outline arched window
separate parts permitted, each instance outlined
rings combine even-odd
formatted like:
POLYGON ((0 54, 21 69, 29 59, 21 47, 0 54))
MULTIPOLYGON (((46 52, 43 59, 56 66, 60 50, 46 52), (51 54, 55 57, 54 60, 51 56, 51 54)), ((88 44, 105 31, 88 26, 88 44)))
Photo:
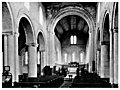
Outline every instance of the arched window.
POLYGON ((74 39, 74 44, 78 43, 77 42, 77 38, 75 34, 74 39))
POLYGON ((77 44, 77 38, 75 34, 73 37, 73 34, 70 39, 70 44, 77 44))
POLYGON ((39 8, 39 22, 42 26, 43 24, 43 12, 41 6, 39 8))
POLYGON ((70 41, 71 45, 72 44, 74 43, 73 36, 71 36, 70 41))

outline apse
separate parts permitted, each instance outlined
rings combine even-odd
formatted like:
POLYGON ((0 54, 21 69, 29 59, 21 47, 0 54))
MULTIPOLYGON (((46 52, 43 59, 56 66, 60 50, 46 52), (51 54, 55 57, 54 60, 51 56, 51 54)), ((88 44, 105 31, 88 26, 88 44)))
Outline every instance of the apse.
POLYGON ((61 49, 62 63, 66 64, 71 62, 75 62, 84 63, 84 60, 80 60, 82 59, 80 58, 85 59, 86 48, 88 43, 89 33, 89 27, 87 23, 82 17, 75 15, 70 15, 66 16, 59 21, 56 26, 54 32, 55 30, 55 34, 58 39, 59 40, 61 45, 61 49))

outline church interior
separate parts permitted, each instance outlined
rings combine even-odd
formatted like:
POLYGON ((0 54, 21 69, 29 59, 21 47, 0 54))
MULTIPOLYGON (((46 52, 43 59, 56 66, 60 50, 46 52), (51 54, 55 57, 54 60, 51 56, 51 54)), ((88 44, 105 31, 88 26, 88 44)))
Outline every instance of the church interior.
POLYGON ((119 66, 118 59, 118 2, 2 2, 2 88, 119 88, 118 79, 118 64, 119 66))

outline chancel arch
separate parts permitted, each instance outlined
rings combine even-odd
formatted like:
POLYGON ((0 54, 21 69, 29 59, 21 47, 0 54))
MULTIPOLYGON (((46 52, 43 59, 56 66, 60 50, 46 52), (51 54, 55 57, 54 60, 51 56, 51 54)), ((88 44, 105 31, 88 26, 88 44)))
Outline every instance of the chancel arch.
MULTIPOLYGON (((86 63, 89 63, 89 71, 92 72, 92 62, 94 59, 94 55, 90 55, 94 53, 93 44, 94 40, 93 38, 95 27, 94 21, 90 14, 86 11, 83 9, 82 9, 75 7, 67 7, 69 8, 60 9, 62 10, 58 11, 58 13, 53 16, 50 21, 47 28, 50 33, 51 31, 51 37, 54 37, 55 33, 56 35, 55 30, 58 22, 64 18, 68 16, 74 20, 75 20, 76 17, 81 17, 86 24, 87 25, 83 27, 85 27, 84 30, 88 30, 87 35, 88 33, 89 41, 88 39, 89 43, 88 46, 87 46, 89 50, 88 49, 89 54, 86 55, 87 59, 86 57, 86 63), (75 15, 75 19, 74 17, 75 15)), ((59 30, 59 31, 62 35, 62 31, 61 33, 62 30, 59 30)), ((79 52, 79 56, 80 55, 80 51, 79 50, 77 53, 79 52)), ((77 22, 72 22, 72 19, 71 21, 72 23, 76 23, 77 22)), ((71 28, 73 27, 74 29, 74 24, 73 26, 71 25, 72 27, 71 28)), ((79 28, 82 28, 80 27, 79 26, 78 24, 78 27, 79 28)), ((63 28, 65 29, 63 25, 62 29, 63 28)), ((53 57, 52 52, 50 56, 52 55, 53 57)), ((68 55, 68 57, 70 56, 72 55, 68 55)), ((68 30, 64 31, 67 32, 67 31, 68 30)), ((49 59, 52 60, 52 58, 49 59)), ((71 58, 68 59, 71 60, 71 58)), ((69 27, 68 29, 70 29, 69 27)), ((58 36, 59 38, 59 35, 58 36)), ((54 48, 53 49, 54 51, 54 48)))

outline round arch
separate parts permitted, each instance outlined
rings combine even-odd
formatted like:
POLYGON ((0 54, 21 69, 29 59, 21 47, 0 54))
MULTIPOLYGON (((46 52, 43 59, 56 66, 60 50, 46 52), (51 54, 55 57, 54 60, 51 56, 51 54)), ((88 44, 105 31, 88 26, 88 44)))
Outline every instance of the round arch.
POLYGON ((46 42, 45 37, 45 35, 42 29, 38 29, 38 31, 36 35, 36 41, 38 39, 38 35, 41 34, 44 40, 44 43, 46 43, 45 40, 46 42))
POLYGON ((101 27, 100 35, 101 39, 100 37, 101 41, 100 44, 101 42, 101 72, 100 70, 101 74, 101 77, 104 78, 109 78, 110 76, 110 69, 109 71, 110 67, 110 30, 111 26, 110 28, 111 23, 110 20, 111 22, 110 14, 109 10, 105 10, 105 13, 102 15, 104 15, 102 20, 101 27))
POLYGON ((110 30, 110 25, 111 25, 110 20, 111 22, 110 15, 110 14, 108 10, 107 9, 104 13, 103 18, 101 21, 103 22, 101 22, 100 33, 100 38, 101 42, 104 41, 104 33, 105 29, 104 31, 105 27, 106 19, 106 16, 109 21, 107 22, 109 22, 107 28, 108 28, 109 30, 107 30, 105 30, 109 32, 107 33, 111 32, 109 31, 110 30))
POLYGON ((118 27, 118 4, 119 3, 115 2, 113 8, 113 12, 112 16, 113 14, 112 21, 112 26, 110 27, 115 28, 117 29, 118 27))
POLYGON ((43 49, 45 50, 45 40, 44 35, 42 31, 39 31, 37 35, 37 44, 41 45, 40 46, 40 49, 44 50, 43 49))
POLYGON ((37 48, 37 63, 39 67, 38 66, 39 69, 37 73, 40 75, 42 74, 42 71, 45 65, 46 65, 45 52, 45 40, 44 35, 42 31, 39 31, 37 34, 37 45, 38 43, 37 48))
MULTIPOLYGON (((30 19, 27 14, 22 14, 21 16, 18 16, 18 20, 17 20, 17 26, 19 28, 19 24, 22 18, 26 19, 27 23, 29 24, 30 27, 30 29, 28 28, 29 30, 25 29, 25 33, 26 33, 26 44, 28 45, 28 44, 35 43, 35 34, 34 34, 34 28, 33 28, 33 25, 30 18, 30 19)), ((18 30, 17 32, 19 32, 18 30)), ((19 30, 19 29, 18 29, 19 30)))
POLYGON ((58 21, 62 19, 64 17, 70 15, 77 15, 83 18, 83 20, 84 18, 87 23, 90 29, 89 28, 90 32, 94 30, 95 30, 95 25, 94 21, 92 17, 88 12, 83 9, 75 7, 68 7, 63 9, 62 8, 59 12, 58 10, 58 13, 53 16, 50 21, 48 25, 48 30, 50 31, 51 29, 53 33, 54 31, 54 29, 58 21))

